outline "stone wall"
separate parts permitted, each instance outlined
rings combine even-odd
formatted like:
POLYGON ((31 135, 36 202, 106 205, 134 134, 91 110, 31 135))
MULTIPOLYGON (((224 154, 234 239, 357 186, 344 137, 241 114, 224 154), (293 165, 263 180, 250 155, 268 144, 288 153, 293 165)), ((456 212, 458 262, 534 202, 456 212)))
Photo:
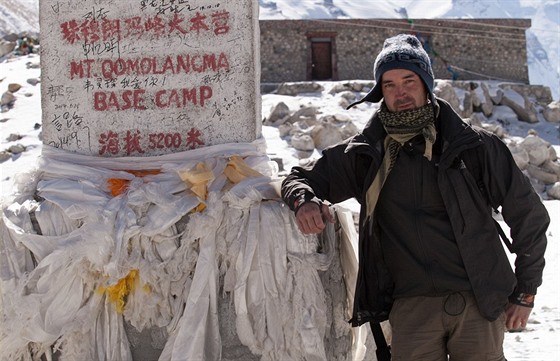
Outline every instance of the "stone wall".
POLYGON ((261 83, 311 80, 309 68, 311 64, 311 42, 309 38, 313 36, 324 36, 330 38, 332 46, 333 72, 333 80, 371 79, 373 63, 386 38, 401 33, 412 33, 420 37, 431 57, 436 78, 443 79, 476 80, 504 80, 524 83, 528 83, 528 74, 525 31, 531 26, 531 19, 484 19, 470 20, 448 19, 395 20, 366 19, 362 20, 260 20, 261 42, 261 83))

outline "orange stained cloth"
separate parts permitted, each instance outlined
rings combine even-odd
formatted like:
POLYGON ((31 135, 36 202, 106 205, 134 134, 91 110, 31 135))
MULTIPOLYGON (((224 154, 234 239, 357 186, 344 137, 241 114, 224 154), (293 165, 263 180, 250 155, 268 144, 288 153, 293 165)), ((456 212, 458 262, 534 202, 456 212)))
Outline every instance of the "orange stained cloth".
MULTIPOLYGON (((110 192, 113 197, 115 197, 125 192, 128 188, 130 180, 126 179, 116 178, 109 178, 107 182, 108 187, 110 192)), ((147 175, 155 175, 161 172, 158 170, 127 170, 125 171, 137 177, 143 177, 147 175)))

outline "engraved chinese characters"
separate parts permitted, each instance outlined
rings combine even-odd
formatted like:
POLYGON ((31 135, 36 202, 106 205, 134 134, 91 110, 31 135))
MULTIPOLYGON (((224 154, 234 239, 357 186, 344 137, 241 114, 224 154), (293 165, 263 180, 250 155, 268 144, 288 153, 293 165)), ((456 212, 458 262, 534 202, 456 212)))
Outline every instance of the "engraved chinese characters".
POLYGON ((215 144, 250 142, 260 136, 260 113, 258 39, 258 2, 242 0, 248 4, 213 1, 144 1, 88 0, 77 2, 55 2, 42 0, 40 4, 42 39, 41 44, 44 144, 78 153, 111 157, 156 155, 177 152, 215 144))

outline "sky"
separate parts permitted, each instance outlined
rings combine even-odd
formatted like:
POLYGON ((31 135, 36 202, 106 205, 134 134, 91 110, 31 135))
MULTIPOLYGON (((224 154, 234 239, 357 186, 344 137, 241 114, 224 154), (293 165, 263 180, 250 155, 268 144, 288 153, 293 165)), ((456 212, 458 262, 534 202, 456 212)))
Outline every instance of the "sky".
MULTIPOLYGON (((17 83, 23 86, 16 94, 17 99, 12 108, 3 110, 0 114, 0 151, 17 144, 23 145, 26 150, 1 163, 0 178, 2 198, 9 199, 14 192, 13 185, 25 173, 33 169, 41 152, 41 101, 40 84, 35 81, 40 79, 40 55, 33 54, 28 56, 8 59, 0 59, 0 94, 4 94, 9 83, 17 83)), ((508 361, 556 361, 560 352, 560 343, 558 339, 560 326, 560 201, 543 201, 551 216, 552 223, 548 231, 549 244, 546 255, 547 265, 544 272, 544 282, 537 296, 534 309, 526 331, 506 334, 505 348, 508 361)), ((328 93, 331 83, 325 83, 325 90, 322 94, 291 97, 269 94, 262 95, 262 113, 265 118, 274 105, 281 101, 285 102, 293 111, 304 105, 316 105, 325 113, 341 113, 349 115, 360 129, 375 109, 369 105, 355 107, 348 113, 336 105, 332 95, 328 93)), ((264 126, 262 132, 267 144, 267 154, 272 158, 282 158, 284 167, 288 169, 299 162, 297 154, 284 139, 280 139, 277 128, 264 126)), ((543 122, 542 113, 536 126, 545 139, 553 144, 558 154, 560 154, 560 142, 557 125, 543 122)), ((522 136, 527 133, 528 124, 512 121, 507 131, 513 136, 522 136)), ((324 3, 320 1, 286 1, 276 3, 278 8, 283 9, 285 5, 301 5, 320 13, 312 4, 324 3)), ((378 1, 384 4, 387 12, 391 12, 392 4, 410 4, 409 13, 420 11, 420 6, 412 1, 400 1, 386 2, 378 1)), ((365 11, 357 5, 350 6, 352 1, 331 1, 347 13, 365 11)), ((437 11, 430 7, 426 8, 430 15, 440 11, 452 12, 451 1, 431 1, 438 6, 437 11)), ((552 3, 558 5, 558 1, 503 1, 499 3, 529 5, 552 3)), ((474 8, 480 7, 482 2, 472 1, 458 1, 463 4, 471 3, 474 8)), ((356 206, 351 202, 345 205, 352 209, 356 206)), ((260 4, 273 2, 264 0, 260 4)), ((488 1, 490 5, 498 2, 488 1)), ((34 3, 30 0, 23 3, 34 3)), ((0 0, 1 5, 6 0, 0 0)))

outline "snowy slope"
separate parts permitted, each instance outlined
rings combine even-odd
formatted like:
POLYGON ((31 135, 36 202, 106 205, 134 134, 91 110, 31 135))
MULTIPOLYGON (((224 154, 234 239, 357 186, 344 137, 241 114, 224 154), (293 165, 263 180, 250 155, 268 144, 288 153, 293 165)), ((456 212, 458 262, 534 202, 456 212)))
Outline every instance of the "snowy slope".
POLYGON ((14 33, 18 34, 22 32, 27 32, 31 34, 37 34, 39 31, 38 0, 0 0, 0 37, 6 34, 14 33))
MULTIPOLYGON (((522 18, 531 18, 533 27, 527 32, 527 40, 529 75, 531 84, 550 86, 554 100, 560 99, 560 0, 366 0, 260 0, 260 19, 300 19, 323 18, 522 18)), ((0 36, 10 33, 19 33, 25 31, 33 33, 39 31, 38 16, 38 0, 0 0, 0 36)))

